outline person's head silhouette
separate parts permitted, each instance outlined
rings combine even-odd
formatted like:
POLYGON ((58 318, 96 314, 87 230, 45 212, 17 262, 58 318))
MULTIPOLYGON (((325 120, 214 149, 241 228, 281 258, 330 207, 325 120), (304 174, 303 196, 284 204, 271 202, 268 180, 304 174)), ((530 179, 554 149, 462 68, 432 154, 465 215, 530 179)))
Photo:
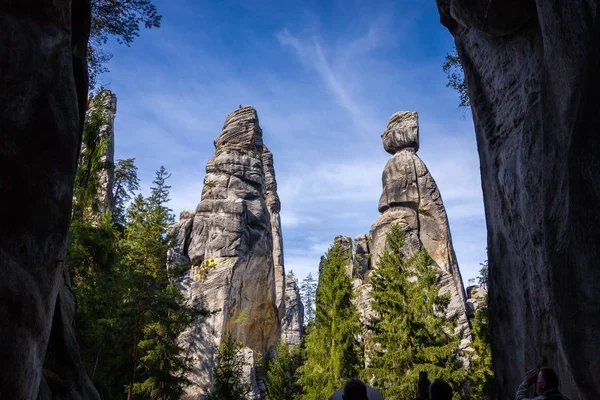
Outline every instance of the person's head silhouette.
POLYGON ((435 379, 430 387, 430 400, 451 400, 453 395, 452 387, 445 381, 441 379, 435 379))
POLYGON ((343 389, 343 393, 342 398, 344 400, 368 400, 367 389, 366 385, 360 380, 355 378, 352 378, 347 381, 343 389))

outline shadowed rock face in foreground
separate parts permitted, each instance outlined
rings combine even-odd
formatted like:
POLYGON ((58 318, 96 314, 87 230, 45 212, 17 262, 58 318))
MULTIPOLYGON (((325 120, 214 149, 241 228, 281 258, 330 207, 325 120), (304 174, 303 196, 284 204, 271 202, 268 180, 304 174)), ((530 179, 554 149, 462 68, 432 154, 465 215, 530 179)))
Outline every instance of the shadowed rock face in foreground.
POLYGON ((600 2, 595 0, 546 1, 437 0, 442 22, 454 36, 469 91, 479 152, 488 235, 489 272, 489 307, 495 372, 508 397, 513 395, 526 369, 545 365, 555 367, 562 380, 562 392, 571 398, 600 399, 600 291, 600 125, 600 2))
MULTIPOLYGON (((275 348, 280 334, 280 315, 285 316, 283 263, 279 217, 279 200, 277 196, 272 156, 263 144, 257 113, 252 107, 242 107, 228 115, 221 134, 215 141, 215 154, 207 163, 202 198, 195 211, 181 213, 180 220, 171 230, 177 237, 177 244, 169 253, 169 262, 181 264, 191 263, 191 270, 181 282, 183 293, 191 303, 210 311, 211 315, 196 322, 181 337, 193 359, 194 369, 189 376, 192 383, 186 390, 186 398, 197 398, 207 392, 211 384, 215 353, 223 337, 228 335, 245 346, 244 353, 247 359, 254 360, 259 352, 265 353, 275 348)), ((254 398, 259 397, 259 385, 252 369, 247 369, 244 379, 252 385, 254 398)))
POLYGON ((0 287, 0 399, 34 399, 39 394, 40 398, 94 399, 99 398, 84 371, 72 326, 74 302, 64 267, 67 234, 71 215, 72 195, 88 89, 86 55, 90 24, 89 1, 4 1, 0 10, 0 140, 0 196, 2 203, 0 210, 0 263, 2 270, 0 287), (42 366, 50 367, 63 386, 58 387, 42 378, 42 366), (55 357, 43 364, 48 348, 55 357))

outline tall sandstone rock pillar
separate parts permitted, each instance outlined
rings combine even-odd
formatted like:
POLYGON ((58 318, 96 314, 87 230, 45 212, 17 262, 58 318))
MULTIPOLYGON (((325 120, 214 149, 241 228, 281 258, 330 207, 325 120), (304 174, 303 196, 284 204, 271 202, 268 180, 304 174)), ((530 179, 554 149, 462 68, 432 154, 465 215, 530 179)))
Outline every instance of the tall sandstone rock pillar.
POLYGON ((386 163, 382 176, 383 190, 379 203, 379 210, 382 214, 372 225, 370 233, 372 243, 370 245, 372 260, 376 265, 379 255, 385 248, 387 235, 391 224, 399 224, 406 234, 407 239, 406 250, 409 255, 423 246, 435 263, 440 275, 441 293, 449 293, 451 297, 447 315, 458 314, 457 332, 464 329, 465 335, 462 345, 466 348, 471 338, 466 313, 466 302, 462 280, 453 248, 447 216, 440 193, 434 180, 424 163, 416 154, 419 147, 419 135, 418 116, 416 112, 398 112, 391 117, 382 138, 385 150, 394 156, 386 163))
MULTIPOLYGON (((180 338, 193 358, 194 368, 189 377, 193 384, 187 388, 185 398, 196 399, 210 390, 215 353, 222 339, 227 336, 243 344, 247 361, 252 364, 258 352, 266 352, 275 348, 279 335, 280 324, 278 296, 284 297, 283 259, 274 260, 274 237, 281 249, 279 218, 279 207, 274 176, 272 157, 263 144, 257 113, 252 107, 242 107, 227 116, 221 135, 215 141, 215 154, 207 163, 202 198, 194 212, 183 212, 178 223, 170 231, 176 236, 177 244, 169 253, 170 263, 190 263, 191 269, 181 282, 183 293, 193 305, 207 309, 212 314, 199 320, 180 338), (275 265, 281 266, 276 272, 275 265)), ((247 378, 252 385, 254 399, 259 395, 253 369, 249 369, 247 378)))
POLYGON ((86 51, 90 27, 90 2, 61 0, 52 1, 27 0, 23 1, 3 1, 0 10, 0 102, 0 171, 0 264, 2 271, 0 285, 0 399, 34 399, 38 394, 48 342, 61 346, 70 341, 70 346, 58 361, 66 378, 62 398, 79 399, 94 399, 98 396, 82 368, 71 324, 72 313, 63 306, 71 302, 64 272, 64 259, 71 212, 73 186, 76 170, 88 90, 86 51))
POLYGON ((550 366, 556 369, 561 379, 563 392, 571 398, 590 400, 600 398, 600 291, 600 134, 600 45, 600 0, 545 1, 541 0, 437 0, 441 21, 454 36, 469 93, 479 153, 488 236, 489 278, 489 304, 494 370, 507 398, 513 396, 525 370, 533 367, 550 366))
MULTIPOLYGON (((89 96, 88 101, 89 107, 86 113, 86 119, 100 106, 102 111, 102 124, 99 128, 98 143, 106 142, 106 146, 100 161, 106 165, 99 174, 99 182, 100 184, 98 197, 100 210, 101 214, 106 211, 114 212, 114 206, 113 192, 114 176, 114 123, 117 110, 117 97, 111 90, 105 89, 97 93, 96 97, 89 96)), ((82 153, 86 144, 82 143, 82 153)))

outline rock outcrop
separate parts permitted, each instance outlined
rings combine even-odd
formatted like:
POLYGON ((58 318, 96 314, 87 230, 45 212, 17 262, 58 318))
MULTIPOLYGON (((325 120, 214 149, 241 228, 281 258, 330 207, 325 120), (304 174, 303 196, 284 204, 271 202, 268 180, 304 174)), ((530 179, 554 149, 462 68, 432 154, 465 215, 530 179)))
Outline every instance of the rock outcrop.
POLYGON ((416 251, 422 246, 428 253, 439 270, 440 278, 441 294, 450 293, 450 302, 447 315, 458 315, 457 333, 462 330, 466 333, 462 344, 465 349, 470 340, 470 335, 465 305, 466 301, 462 280, 452 244, 448 220, 441 196, 436 184, 424 163, 416 154, 419 147, 419 137, 418 116, 416 112, 398 112, 391 117, 382 138, 385 150, 393 155, 384 168, 382 179, 383 183, 383 190, 379 203, 379 210, 382 214, 372 225, 370 233, 371 242, 368 246, 371 251, 371 256, 375 269, 379 254, 384 250, 386 243, 386 236, 392 224, 398 224, 404 230, 407 239, 405 245, 407 255, 416 251))
POLYGON ((512 397, 527 368, 553 366, 561 379, 562 390, 568 397, 588 400, 600 398, 600 383, 596 378, 600 373, 600 295, 597 289, 600 279, 600 177, 600 111, 600 48, 598 44, 600 29, 600 0, 540 1, 437 0, 441 21, 453 35, 464 72, 471 105, 479 153, 488 236, 489 278, 489 307, 495 375, 504 389, 504 398, 512 397))
POLYGON ((82 367, 68 309, 73 302, 68 296, 68 281, 63 273, 67 234, 70 221, 73 190, 88 90, 86 52, 90 26, 90 2, 84 0, 76 2, 57 0, 51 3, 39 1, 9 2, 0 9, 0 35, 3 39, 0 45, 0 89, 1 163, 0 190, 4 207, 0 208, 0 263, 2 270, 0 287, 0 399, 31 399, 48 392, 48 385, 41 379, 48 344, 64 346, 62 356, 57 362, 61 378, 66 384, 60 397, 74 399, 94 399, 99 398, 82 367))
MULTIPOLYGON (((197 321, 180 339, 193 358, 194 368, 188 377, 193 383, 187 388, 185 398, 195 399, 208 392, 211 384, 215 353, 223 337, 228 336, 245 346, 245 357, 253 360, 260 351, 264 354, 276 347, 280 331, 280 311, 285 315, 285 304, 279 307, 277 283, 284 285, 283 268, 279 208, 272 157, 263 144, 257 113, 252 107, 242 107, 227 116, 222 132, 215 142, 215 154, 207 163, 202 198, 194 212, 183 212, 178 223, 170 230, 176 237, 176 246, 169 253, 169 263, 190 264, 190 270, 181 282, 183 293, 190 302, 209 311, 211 315, 197 321)), ((254 384, 254 399, 260 395, 254 384)), ((257 381, 252 368, 249 377, 257 381)), ((281 287, 281 300, 285 296, 281 287)))
POLYGON ((473 285, 466 288, 467 302, 466 304, 467 308, 467 316, 470 322, 475 316, 475 314, 482 306, 487 300, 487 293, 486 289, 482 286, 477 285, 473 285))
POLYGON ((304 307, 301 300, 301 296, 297 281, 297 280, 289 275, 285 277, 286 288, 285 293, 285 315, 282 321, 281 332, 281 339, 292 348, 300 343, 304 332, 304 307))
MULTIPOLYGON (((114 122, 117 109, 117 99, 116 95, 106 88, 97 94, 96 97, 89 96, 88 101, 89 107, 85 117, 88 118, 100 107, 101 111, 102 124, 99 128, 97 142, 105 145, 103 153, 100 162, 105 166, 99 174, 99 187, 98 202, 100 214, 106 211, 114 212, 113 188, 114 180, 114 122)), ((82 143, 82 153, 85 148, 85 143, 82 143)))

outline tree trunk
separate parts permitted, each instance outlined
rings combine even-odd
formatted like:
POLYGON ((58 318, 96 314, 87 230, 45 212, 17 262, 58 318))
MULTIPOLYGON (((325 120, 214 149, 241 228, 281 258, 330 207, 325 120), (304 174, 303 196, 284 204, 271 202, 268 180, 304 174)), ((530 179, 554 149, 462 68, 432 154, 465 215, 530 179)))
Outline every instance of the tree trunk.
POLYGON ((130 376, 130 384, 128 392, 128 400, 133 400, 133 387, 135 375, 135 367, 137 355, 138 342, 139 336, 140 325, 142 310, 142 297, 140 297, 138 301, 137 313, 136 324, 136 329, 134 341, 134 348, 132 356, 132 366, 130 376))

